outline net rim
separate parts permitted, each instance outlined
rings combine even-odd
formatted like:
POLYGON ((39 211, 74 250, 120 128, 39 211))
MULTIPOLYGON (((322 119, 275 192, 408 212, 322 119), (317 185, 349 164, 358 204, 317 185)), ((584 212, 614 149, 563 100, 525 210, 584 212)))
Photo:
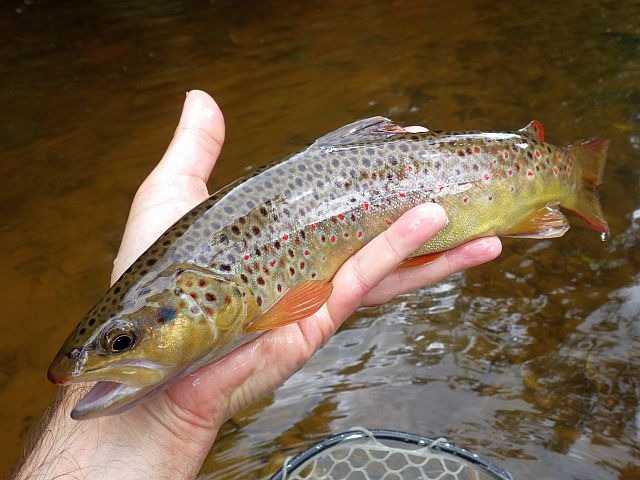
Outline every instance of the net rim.
POLYGON ((296 469, 320 453, 341 443, 366 438, 372 438, 379 441, 383 440, 399 442, 420 447, 428 447, 438 451, 452 455, 468 462, 499 480, 513 480, 512 475, 507 471, 482 458, 478 455, 456 446, 441 438, 434 439, 411 433, 390 429, 373 429, 355 428, 325 438, 291 458, 287 459, 282 468, 272 475, 268 480, 284 480, 288 474, 295 473, 296 469))

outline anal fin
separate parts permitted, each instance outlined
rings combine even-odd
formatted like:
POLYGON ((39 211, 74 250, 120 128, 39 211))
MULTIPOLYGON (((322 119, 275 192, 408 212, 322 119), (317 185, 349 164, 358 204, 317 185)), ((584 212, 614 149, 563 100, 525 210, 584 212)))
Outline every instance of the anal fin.
POLYGON ((273 306, 252 322, 244 329, 245 333, 249 333, 273 329, 301 320, 315 313, 326 302, 330 295, 333 287, 331 283, 326 281, 313 280, 302 282, 294 286, 285 293, 273 306))
POLYGON ((539 239, 561 237, 569 228, 569 222, 562 212, 557 208, 557 204, 549 204, 544 207, 522 221, 514 225, 505 231, 500 235, 515 238, 526 238, 539 239))

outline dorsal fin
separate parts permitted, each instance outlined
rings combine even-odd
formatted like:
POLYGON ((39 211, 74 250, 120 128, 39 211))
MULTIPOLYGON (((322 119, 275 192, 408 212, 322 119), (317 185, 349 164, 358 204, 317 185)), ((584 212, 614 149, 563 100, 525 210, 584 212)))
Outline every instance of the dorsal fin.
POLYGON ((527 134, 536 138, 540 141, 544 141, 544 130, 543 126, 541 122, 537 120, 534 120, 518 131, 527 134))
POLYGON ((393 123, 390 119, 380 116, 376 116, 357 121, 339 128, 322 136, 315 141, 313 146, 335 146, 362 143, 369 140, 376 139, 383 139, 396 134, 406 132, 403 128, 393 123))

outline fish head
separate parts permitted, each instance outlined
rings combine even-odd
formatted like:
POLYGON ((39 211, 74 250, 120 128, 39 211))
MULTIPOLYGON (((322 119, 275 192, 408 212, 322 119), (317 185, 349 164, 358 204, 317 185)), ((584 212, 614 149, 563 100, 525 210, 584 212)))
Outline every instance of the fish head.
POLYGON ((116 282, 97 306, 92 309, 65 342, 50 366, 48 376, 52 382, 61 385, 76 383, 97 382, 77 403, 71 415, 76 420, 120 413, 166 388, 176 381, 219 356, 227 346, 241 335, 247 312, 246 295, 236 282, 197 268, 186 268, 182 266, 162 273, 151 280, 141 282, 125 291, 126 279, 116 282))

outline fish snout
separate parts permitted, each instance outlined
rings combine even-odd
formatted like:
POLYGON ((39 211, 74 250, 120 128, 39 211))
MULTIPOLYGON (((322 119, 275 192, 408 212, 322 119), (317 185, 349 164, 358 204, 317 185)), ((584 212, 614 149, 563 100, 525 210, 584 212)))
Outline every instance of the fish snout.
POLYGON ((71 377, 82 349, 74 348, 68 352, 60 351, 53 360, 48 370, 47 375, 49 381, 57 385, 65 385, 69 383, 71 377))

